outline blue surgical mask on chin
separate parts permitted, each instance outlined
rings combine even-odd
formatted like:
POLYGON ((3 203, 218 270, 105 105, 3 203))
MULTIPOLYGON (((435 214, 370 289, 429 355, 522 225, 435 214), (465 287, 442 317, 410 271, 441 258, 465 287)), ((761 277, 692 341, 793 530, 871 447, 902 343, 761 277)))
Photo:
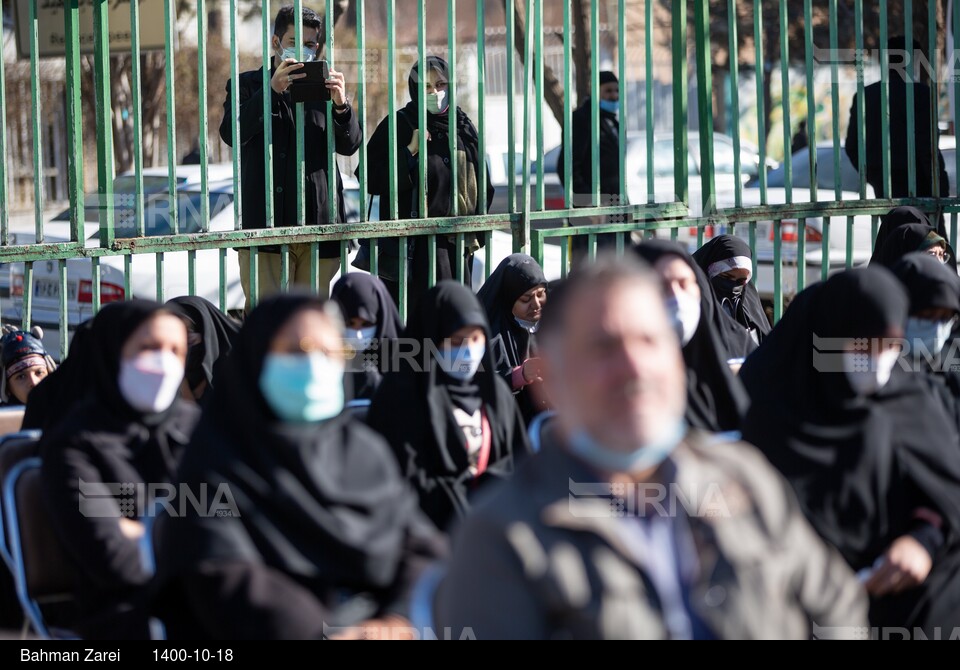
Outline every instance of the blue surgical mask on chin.
POLYGON ((599 102, 599 108, 603 111, 613 114, 618 114, 619 112, 620 105, 619 101, 601 100, 599 102))
POLYGON ((518 325, 530 333, 534 334, 539 330, 540 321, 529 321, 514 317, 518 325))
POLYGON ((671 455, 686 434, 686 426, 683 420, 678 420, 664 430, 662 436, 630 452, 622 452, 609 449, 598 442, 584 429, 577 430, 570 436, 569 445, 572 453, 594 467, 605 472, 626 473, 648 470, 658 466, 671 455))
POLYGON ((364 328, 358 329, 347 328, 344 333, 344 341, 356 351, 360 352, 369 349, 376 335, 376 325, 364 328))
POLYGON ((482 361, 486 348, 485 344, 479 344, 445 349, 437 352, 437 361, 440 369, 453 379, 460 381, 470 381, 476 374, 482 361))
POLYGON ((317 422, 329 419, 339 414, 344 406, 344 390, 343 386, 344 368, 343 364, 332 360, 320 351, 303 354, 287 354, 271 353, 266 356, 259 382, 260 389, 268 405, 277 417, 283 421, 294 423, 317 422))

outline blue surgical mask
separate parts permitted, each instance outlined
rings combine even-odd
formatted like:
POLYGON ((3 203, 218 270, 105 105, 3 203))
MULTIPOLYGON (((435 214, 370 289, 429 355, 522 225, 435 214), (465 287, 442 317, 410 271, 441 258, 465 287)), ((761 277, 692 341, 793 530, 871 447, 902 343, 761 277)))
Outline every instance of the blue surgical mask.
MULTIPOLYGON (((282 60, 291 59, 298 60, 297 53, 297 49, 294 47, 287 47, 282 50, 280 58, 282 60)), ((311 62, 314 60, 316 55, 314 51, 309 49, 304 48, 302 54, 302 59, 298 62, 311 62)))
POLYGON ((450 377, 459 381, 469 381, 474 377, 478 370, 486 350, 485 344, 474 345, 451 348, 438 351, 436 355, 439 367, 450 377))
POLYGON ((519 325, 530 333, 535 334, 539 328, 540 322, 538 321, 529 321, 521 319, 514 317, 518 325, 519 325))
POLYGON ((366 328, 356 329, 349 328, 344 331, 344 342, 356 351, 364 351, 370 348, 376 333, 376 326, 371 326, 366 328))
POLYGON ((662 437, 629 452, 622 452, 609 449, 598 442, 584 429, 578 430, 570 437, 569 444, 572 453, 594 467, 605 472, 624 473, 637 472, 651 469, 659 465, 670 456, 686 434, 686 424, 680 419, 665 431, 662 437))
POLYGON ((440 114, 446 111, 448 107, 447 92, 445 91, 436 91, 435 93, 427 94, 426 99, 426 108, 429 113, 434 114, 440 114))
POLYGON ((939 355, 943 349, 951 334, 954 326, 954 320, 944 321, 931 320, 911 317, 907 321, 905 329, 905 338, 908 342, 912 353, 915 359, 923 358, 924 354, 939 355))
POLYGON ((603 111, 613 114, 619 114, 620 105, 619 101, 613 101, 600 99, 599 104, 599 108, 603 111))
POLYGON ((318 422, 337 416, 344 408, 344 391, 343 386, 344 366, 319 351, 305 354, 286 354, 270 353, 266 357, 259 382, 260 389, 267 403, 277 417, 286 422, 318 422))

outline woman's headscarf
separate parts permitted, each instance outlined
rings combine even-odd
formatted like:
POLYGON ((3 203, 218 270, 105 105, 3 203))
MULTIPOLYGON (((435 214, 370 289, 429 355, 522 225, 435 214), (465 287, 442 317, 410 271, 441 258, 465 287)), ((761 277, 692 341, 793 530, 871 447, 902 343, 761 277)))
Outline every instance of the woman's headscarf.
POLYGON ((744 439, 758 446, 791 483, 806 515, 820 535, 837 547, 854 570, 870 567, 895 539, 911 530, 917 507, 929 507, 943 517, 947 543, 953 553, 945 574, 932 574, 921 587, 875 601, 871 621, 899 621, 901 626, 934 612, 943 587, 953 579, 953 609, 957 601, 956 548, 960 539, 960 468, 957 457, 957 431, 918 376, 895 367, 890 379, 877 394, 865 397, 856 395, 846 379, 842 362, 843 343, 879 337, 901 328, 908 314, 908 294, 886 268, 871 266, 840 273, 801 292, 757 352, 747 360, 740 374, 753 400, 743 428, 744 439))
POLYGON ((213 388, 219 360, 230 352, 240 328, 240 324, 225 314, 206 299, 196 296, 183 296, 174 298, 167 302, 167 306, 184 320, 190 332, 199 333, 203 339, 202 343, 189 348, 186 364, 185 377, 191 389, 195 389, 205 380, 209 388, 213 388))
POLYGON ((705 244, 693 254, 693 258, 707 276, 713 293, 721 309, 737 322, 747 329, 755 332, 758 344, 770 332, 770 325, 756 288, 749 278, 743 286, 743 293, 736 297, 728 288, 720 286, 720 274, 737 268, 746 269, 752 273, 752 255, 749 245, 741 239, 732 235, 719 235, 705 244))
POLYGON ((213 518, 189 514, 185 517, 167 519, 160 550, 167 549, 160 562, 161 580, 172 578, 207 561, 246 562, 261 564, 289 574, 310 587, 346 588, 356 592, 385 588, 394 582, 401 565, 408 530, 418 519, 416 496, 402 479, 385 443, 369 429, 343 414, 323 422, 298 424, 282 422, 271 412, 260 390, 259 381, 273 336, 297 313, 307 309, 324 310, 324 302, 310 295, 288 294, 267 298, 246 318, 235 347, 222 369, 222 382, 214 390, 182 463, 179 479, 186 486, 227 487, 239 515, 213 518))
POLYGON ((688 397, 686 419, 691 426, 707 431, 720 432, 737 430, 748 405, 748 398, 740 382, 731 371, 727 361, 744 356, 755 346, 744 329, 718 309, 706 276, 686 250, 678 243, 656 239, 644 241, 633 250, 653 267, 663 256, 673 255, 683 260, 695 274, 701 295, 701 311, 699 324, 692 338, 682 349, 686 365, 688 397), (731 351, 727 342, 734 342, 737 348, 731 351))
POLYGON ((513 306, 519 298, 532 289, 540 286, 547 287, 547 282, 542 269, 531 256, 524 254, 513 254, 504 259, 479 290, 477 296, 486 311, 493 337, 491 345, 494 349, 495 363, 498 369, 508 366, 514 368, 522 364, 528 358, 531 339, 530 332, 518 324, 513 314, 513 306))
POLYGON ((400 355, 389 361, 390 368, 375 396, 369 414, 368 423, 386 437, 404 471, 420 492, 422 509, 443 529, 454 512, 465 513, 472 480, 465 436, 453 413, 455 407, 469 414, 484 408, 492 433, 491 449, 487 468, 482 477, 513 473, 515 451, 527 451, 525 431, 512 393, 496 373, 490 348, 490 331, 485 313, 476 296, 466 287, 454 280, 440 281, 424 295, 407 325, 403 337, 406 342, 421 344, 421 352, 413 359, 400 355), (471 380, 462 382, 447 376, 431 358, 430 349, 441 349, 444 340, 468 325, 483 328, 488 343, 479 369, 471 380))
POLYGON ((900 228, 904 226, 917 225, 929 227, 941 238, 945 241, 947 253, 951 256, 947 264, 956 271, 957 267, 956 254, 949 243, 949 239, 943 222, 940 218, 935 226, 923 212, 914 207, 897 207, 881 218, 881 224, 878 230, 870 263, 879 263, 889 268, 903 255, 910 252, 919 250, 922 242, 930 232, 923 228, 912 228, 910 234, 900 233, 900 242, 885 251, 888 239, 900 228), (921 239, 917 239, 917 247, 907 248, 921 231, 925 231, 921 239), (899 256, 895 250, 900 249, 899 256))
POLYGON ((917 223, 902 225, 890 232, 886 237, 882 247, 876 255, 877 263, 891 269, 901 258, 907 254, 919 251, 924 251, 936 246, 942 246, 946 252, 947 246, 945 239, 941 238, 931 226, 917 223))

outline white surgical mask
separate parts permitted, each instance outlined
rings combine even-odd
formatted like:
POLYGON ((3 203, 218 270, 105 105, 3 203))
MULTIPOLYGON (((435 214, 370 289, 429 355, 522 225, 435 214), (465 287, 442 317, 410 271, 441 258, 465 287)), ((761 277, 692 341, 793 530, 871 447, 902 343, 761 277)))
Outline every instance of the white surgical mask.
MULTIPOLYGON (((281 52, 280 56, 281 60, 291 59, 298 60, 297 53, 297 49, 294 47, 286 47, 281 52)), ((302 54, 302 59, 299 59, 299 62, 312 62, 315 58, 315 52, 312 50, 304 48, 302 54)))
POLYGON ((344 333, 344 342, 356 351, 364 351, 370 348, 376 333, 376 325, 364 328, 358 329, 347 328, 344 333))
POLYGON ((868 396, 876 393, 884 387, 889 381, 900 354, 899 349, 891 349, 883 352, 875 358, 864 352, 846 352, 842 353, 844 371, 849 384, 853 391, 860 396, 868 396))
POLYGON ((953 319, 946 321, 931 320, 911 317, 907 321, 905 329, 905 338, 908 342, 912 353, 915 359, 920 359, 926 354, 939 355, 943 349, 951 334, 955 323, 953 319))
POLYGON ((133 409, 143 413, 158 413, 167 410, 174 402, 185 373, 183 361, 170 351, 149 351, 140 354, 132 359, 121 361, 118 379, 119 389, 124 399, 133 409))
POLYGON ((530 334, 535 334, 539 328, 540 322, 538 321, 529 321, 514 317, 516 321, 523 329, 527 330, 530 334))
POLYGON ((447 110, 448 104, 446 97, 448 92, 445 91, 436 91, 435 93, 427 94, 426 101, 426 110, 432 114, 439 114, 444 112, 447 110))
POLYGON ((437 352, 437 360, 440 368, 450 377, 459 381, 469 381, 474 377, 478 370, 486 349, 486 344, 477 344, 475 345, 463 346, 446 349, 437 352))
POLYGON ((665 305, 670 319, 681 341, 682 346, 686 346, 692 339, 700 322, 701 314, 700 301, 685 293, 679 293, 666 299, 665 305))

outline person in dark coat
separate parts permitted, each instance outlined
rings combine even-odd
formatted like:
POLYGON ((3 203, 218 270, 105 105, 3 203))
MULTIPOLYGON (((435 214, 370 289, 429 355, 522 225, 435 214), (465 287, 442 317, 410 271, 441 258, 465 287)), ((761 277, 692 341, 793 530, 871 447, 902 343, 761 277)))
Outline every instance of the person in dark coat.
POLYGON ((44 434, 40 444, 42 493, 51 523, 78 575, 75 587, 77 618, 70 627, 85 638, 135 638, 148 636, 146 599, 150 576, 142 564, 139 543, 145 528, 139 520, 150 513, 152 487, 171 482, 180 456, 199 416, 196 406, 179 398, 187 351, 187 332, 183 321, 163 306, 152 301, 135 300, 105 305, 95 318, 91 333, 94 363, 84 399, 49 432, 44 434))
POLYGON ((268 298, 249 315, 222 373, 222 383, 214 389, 178 473, 179 487, 225 492, 218 514, 202 513, 189 509, 182 515, 159 516, 157 523, 158 583, 156 609, 166 623, 170 639, 319 639, 323 637, 356 637, 353 627, 391 628, 407 626, 409 590, 428 560, 442 555, 445 547, 439 534, 419 511, 416 496, 402 477, 384 439, 344 412, 342 322, 335 305, 303 293, 268 298))
POLYGON ((904 256, 891 270, 907 290, 910 300, 909 316, 905 328, 905 337, 915 373, 922 376, 942 403, 955 428, 960 431, 960 346, 952 336, 960 310, 960 276, 926 253, 914 252, 904 256))
POLYGON ((897 264, 905 255, 916 252, 920 252, 930 256, 943 265, 949 265, 952 257, 946 240, 937 233, 933 227, 923 223, 909 223, 898 227, 886 234, 882 246, 876 249, 871 264, 875 263, 890 268, 897 264))
MULTIPOLYGON (((885 193, 883 179, 882 134, 881 116, 884 110, 881 104, 881 82, 874 83, 864 88, 866 181, 872 186, 877 198, 904 198, 910 196, 908 178, 908 135, 914 135, 916 191, 916 197, 932 197, 934 193, 934 177, 939 174, 939 191, 941 195, 949 193, 949 181, 943 156, 933 144, 931 101, 931 88, 920 82, 917 76, 916 56, 921 53, 921 46, 915 41, 909 52, 903 35, 890 38, 887 48, 890 52, 889 93, 889 134, 891 193, 885 193), (907 87, 912 87, 914 102, 913 128, 907 126, 907 87)), ((859 120, 857 116, 857 97, 855 93, 852 104, 845 147, 846 153, 855 167, 859 165, 859 120)))
MULTIPOLYGON (((362 132, 345 90, 343 74, 332 69, 327 85, 333 102, 332 129, 327 127, 326 102, 304 102, 305 222, 297 222, 296 143, 296 106, 290 99, 290 84, 306 75, 298 72, 303 66, 295 61, 295 18, 293 5, 279 9, 275 22, 272 45, 274 56, 271 72, 273 177, 273 213, 275 226, 320 225, 346 221, 341 175, 334 156, 327 152, 328 131, 334 132, 334 154, 353 156, 362 145, 362 132), (329 169, 336 169, 336 196, 327 193, 329 169), (329 219, 329 197, 336 197, 336 221, 329 219)), ((219 134, 227 145, 241 150, 242 222, 244 229, 261 229, 267 226, 265 196, 263 68, 239 74, 239 142, 232 137, 230 81, 226 85, 227 95, 219 134)), ((259 247, 259 293, 264 296, 279 292, 281 287, 281 257, 279 246, 259 247)), ((329 291, 329 283, 340 267, 340 245, 337 241, 319 244, 319 292, 325 297, 329 291)), ((303 61, 313 60, 323 41, 321 16, 304 6, 303 13, 303 61)), ((290 244, 290 284, 307 285, 311 283, 311 244, 290 244)), ((238 251, 242 287, 247 299, 247 310, 251 305, 249 249, 241 247, 238 251)))
POLYGON ((547 281, 541 268, 533 258, 525 254, 514 254, 504 259, 479 290, 478 297, 486 312, 493 336, 489 346, 493 353, 496 370, 513 390, 525 422, 529 423, 537 414, 548 408, 546 398, 541 388, 542 375, 536 342, 536 337, 543 308, 547 300, 547 281))
POLYGON ((719 235, 705 244, 693 254, 693 258, 708 277, 714 297, 722 311, 746 329, 753 341, 758 345, 769 332, 771 327, 755 285, 750 281, 752 274, 752 258, 749 245, 741 239, 732 235, 719 235))
POLYGON ((187 397, 200 401, 207 390, 214 388, 214 379, 222 358, 228 355, 234 345, 240 326, 238 322, 221 311, 209 301, 199 296, 182 296, 169 300, 167 306, 183 319, 188 329, 188 352, 184 382, 184 392, 187 397))
POLYGON ((86 399, 90 388, 90 381, 94 375, 94 346, 91 334, 93 319, 88 319, 77 326, 70 344, 67 357, 56 370, 43 379, 32 391, 28 399, 22 424, 22 430, 35 429, 48 431, 66 416, 74 405, 86 399))
MULTIPOLYGON (((626 203, 626 192, 620 197, 620 168, 619 109, 620 89, 619 80, 613 72, 603 70, 599 75, 599 205, 604 206, 614 206, 626 203)), ((588 96, 572 114, 572 163, 571 167, 573 202, 575 207, 592 207, 593 182, 592 137, 592 101, 588 96)), ((561 143, 557 164, 557 172, 560 182, 565 185, 565 146, 561 143)), ((573 250, 578 258, 587 252, 585 236, 573 239, 573 250)), ((616 241, 615 235, 601 235, 597 237, 598 245, 605 248, 614 245, 616 241)), ((583 225, 604 223, 604 217, 577 218, 573 223, 583 225)), ((609 223, 624 222, 623 217, 606 217, 609 223)))
POLYGON ((441 281, 426 294, 404 330, 403 339, 422 347, 413 356, 399 355, 390 359, 390 367, 369 409, 368 424, 386 437, 403 472, 419 493, 421 507, 442 531, 469 511, 473 495, 488 482, 509 477, 529 448, 522 417, 508 385, 497 374, 490 346, 491 334, 483 308, 472 291, 454 281, 441 281))
POLYGON ((899 343, 909 311, 908 293, 885 267, 871 266, 844 271, 799 293, 761 347, 747 361, 740 374, 753 400, 743 428, 744 439, 758 447, 791 484, 809 521, 826 541, 836 547, 859 576, 871 598, 870 621, 873 626, 906 628, 913 636, 918 629, 931 638, 936 630, 955 630, 960 624, 960 461, 957 457, 957 429, 921 376, 902 369, 899 343))
POLYGON ((345 321, 344 339, 346 347, 351 351, 346 374, 348 397, 352 399, 372 399, 382 379, 380 361, 387 360, 390 343, 399 337, 402 327, 397 308, 385 285, 379 278, 367 274, 354 272, 341 277, 334 286, 331 297, 338 305, 345 321))
POLYGON ((713 432, 737 431, 747 408, 749 399, 733 371, 755 347, 745 330, 717 307, 706 276, 681 244, 663 240, 647 240, 634 247, 634 251, 657 271, 663 281, 668 313, 678 332, 686 365, 688 400, 686 408, 686 420, 690 426, 713 432))
MULTIPOLYGON (((413 67, 408 79, 409 103, 396 114, 396 140, 397 211, 393 212, 389 186, 389 164, 395 154, 389 145, 389 119, 382 120, 367 145, 368 187, 370 194, 380 196, 380 220, 388 220, 453 216, 452 195, 456 187, 458 216, 479 214, 488 210, 494 198, 494 189, 488 180, 486 194, 479 193, 480 162, 487 159, 479 154, 479 135, 472 121, 458 105, 456 112, 456 130, 450 130, 448 80, 453 76, 446 61, 431 55, 426 60, 427 162, 427 213, 419 212, 419 147, 420 135, 418 106, 421 84, 418 64, 413 67), (451 184, 450 132, 457 132, 457 184, 451 184)), ((474 253, 482 246, 483 238, 465 235, 464 258, 456 258, 455 236, 438 236, 436 240, 436 281, 457 278, 457 263, 463 263, 464 282, 470 283, 474 253)), ((428 253, 426 238, 408 240, 409 275, 408 314, 412 314, 418 301, 428 288, 428 253)), ((379 274, 399 306, 398 262, 399 246, 396 239, 381 239, 379 243, 379 274)))

